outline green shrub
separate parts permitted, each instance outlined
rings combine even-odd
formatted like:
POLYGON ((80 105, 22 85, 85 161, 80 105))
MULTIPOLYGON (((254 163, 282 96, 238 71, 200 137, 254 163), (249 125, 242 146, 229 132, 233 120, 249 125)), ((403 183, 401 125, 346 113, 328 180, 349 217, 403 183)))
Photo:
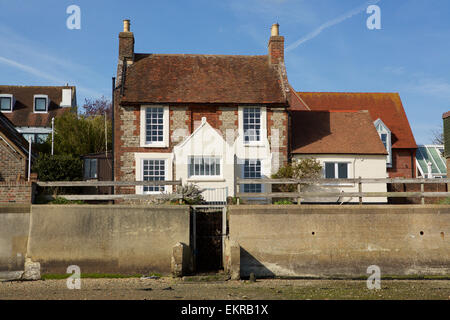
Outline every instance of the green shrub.
MULTIPOLYGON (((318 160, 311 158, 305 158, 294 162, 280 168, 277 173, 273 174, 271 177, 274 179, 318 179, 322 177, 322 166, 318 160)), ((281 185, 273 185, 273 191, 276 192, 280 191, 283 192, 293 192, 297 190, 297 185, 289 184, 281 185)))
POLYGON ((177 186, 177 193, 181 194, 182 196, 182 201, 184 204, 193 205, 197 205, 205 203, 205 201, 202 195, 202 191, 195 185, 191 184, 186 184, 188 185, 181 186, 177 186))
POLYGON ((287 199, 282 199, 284 200, 279 200, 274 202, 275 205, 290 205, 294 204, 291 200, 287 199))

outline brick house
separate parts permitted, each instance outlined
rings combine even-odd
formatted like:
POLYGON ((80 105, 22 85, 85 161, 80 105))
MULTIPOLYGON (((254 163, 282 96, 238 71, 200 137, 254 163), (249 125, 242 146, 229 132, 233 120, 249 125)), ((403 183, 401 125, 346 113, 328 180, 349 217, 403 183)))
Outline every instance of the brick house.
POLYGON ((0 112, 0 182, 24 180, 27 176, 28 168, 28 143, 14 127, 12 123, 0 112))
MULTIPOLYGON (((278 34, 278 25, 273 25, 268 45, 268 54, 259 56, 182 54, 143 54, 134 52, 134 36, 130 29, 129 20, 124 20, 124 31, 119 34, 119 57, 114 95, 114 177, 116 181, 169 180, 182 180, 183 184, 194 183, 202 188, 223 191, 221 199, 236 194, 236 177, 253 178, 268 177, 288 160, 288 103, 293 93, 288 83, 284 62, 284 38, 278 34)), ((117 188, 115 193, 128 193, 149 194, 172 190, 167 187, 155 187, 117 188)), ((264 185, 244 186, 244 191, 263 191, 264 185)), ((206 195, 207 200, 217 200, 206 195)))
POLYGON ((388 153, 386 160, 387 171, 390 178, 395 178, 399 177, 408 178, 416 178, 416 155, 417 147, 408 119, 404 110, 402 102, 398 93, 350 93, 328 92, 297 92, 295 104, 291 104, 291 110, 303 110, 305 109, 313 111, 358 111, 367 110, 388 153))
POLYGON ((47 137, 51 132, 51 123, 52 119, 61 115, 71 107, 76 107, 76 88, 73 86, 18 86, 0 85, 0 110, 2 114, 12 122, 17 131, 21 133, 27 141, 30 140, 37 143, 45 141, 47 137))

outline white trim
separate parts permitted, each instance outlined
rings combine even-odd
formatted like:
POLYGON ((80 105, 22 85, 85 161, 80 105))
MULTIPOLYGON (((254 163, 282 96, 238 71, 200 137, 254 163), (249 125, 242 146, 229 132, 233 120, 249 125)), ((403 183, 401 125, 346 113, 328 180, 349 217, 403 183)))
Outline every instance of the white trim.
POLYGON ((49 104, 49 100, 48 95, 38 94, 37 94, 33 96, 33 112, 36 113, 48 113, 49 104), (44 111, 36 111, 36 107, 35 102, 37 98, 45 98, 46 100, 46 110, 44 111))
POLYGON ((169 127, 170 123, 169 118, 169 106, 159 105, 142 105, 140 109, 140 147, 161 148, 165 148, 169 147, 169 127), (146 108, 163 108, 163 140, 164 141, 160 142, 146 143, 146 108))
POLYGON ((385 150, 388 152, 387 159, 387 166, 388 168, 392 168, 393 163, 392 162, 392 134, 390 130, 380 118, 378 118, 375 122, 374 120, 374 125, 381 140, 381 134, 387 134, 387 139, 386 143, 388 148, 387 149, 389 150, 385 150), (377 127, 379 126, 380 125, 382 126, 384 130, 380 132, 377 127))
POLYGON ((16 127, 16 129, 19 133, 28 134, 26 133, 33 134, 49 134, 52 132, 51 128, 41 127, 16 127))
POLYGON ((238 109, 238 124, 239 134, 242 138, 242 144, 246 147, 259 146, 263 147, 267 145, 264 143, 267 139, 267 109, 268 108, 259 106, 255 105, 257 106, 239 106, 238 109), (246 143, 245 141, 243 125, 244 121, 243 120, 243 110, 246 108, 260 108, 261 112, 261 122, 260 137, 260 141, 254 141, 246 143))
POLYGON ((3 113, 12 113, 14 109, 15 101, 14 96, 11 94, 0 94, 0 98, 5 97, 3 98, 8 98, 12 99, 9 101, 11 101, 10 110, 0 110, 3 113))
MULTIPOLYGON (((143 181, 143 160, 165 160, 165 180, 172 180, 173 174, 172 170, 173 166, 173 153, 135 153, 135 171, 136 181, 143 181)), ((136 194, 144 194, 143 190, 143 186, 136 186, 136 194)), ((164 192, 170 192, 171 186, 164 186, 164 192)), ((162 192, 148 192, 145 194, 159 194, 162 192)))

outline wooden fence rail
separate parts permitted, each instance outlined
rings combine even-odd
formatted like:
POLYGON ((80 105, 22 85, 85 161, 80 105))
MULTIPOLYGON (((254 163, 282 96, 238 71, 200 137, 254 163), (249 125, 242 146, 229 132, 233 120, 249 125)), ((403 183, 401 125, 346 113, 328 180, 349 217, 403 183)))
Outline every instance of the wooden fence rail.
POLYGON ((308 198, 324 198, 328 197, 353 198, 359 198, 359 203, 362 205, 363 197, 372 198, 384 197, 389 198, 421 198, 421 203, 425 204, 425 198, 446 197, 450 197, 450 192, 424 192, 424 184, 437 184, 450 183, 450 179, 394 179, 390 178, 376 179, 366 179, 358 178, 356 179, 237 179, 237 203, 239 204, 239 198, 269 198, 290 198, 297 199, 297 203, 301 205, 301 199, 308 198), (362 184, 420 184, 421 188, 421 192, 362 192, 362 184), (297 192, 277 192, 255 193, 248 193, 240 192, 240 186, 244 184, 289 185, 297 185, 297 192), (350 184, 358 185, 358 192, 330 192, 326 191, 320 192, 301 192, 303 185, 316 185, 326 187, 346 187, 350 184))
MULTIPOLYGON (((41 187, 92 187, 125 186, 165 186, 182 185, 182 180, 173 180, 171 181, 55 181, 49 182, 37 181, 36 184, 41 187)), ((68 200, 117 200, 142 199, 146 200, 157 199, 163 197, 170 200, 177 200, 182 199, 182 195, 177 193, 167 194, 160 193, 162 194, 90 194, 81 195, 69 194, 61 194, 60 196, 68 200)))

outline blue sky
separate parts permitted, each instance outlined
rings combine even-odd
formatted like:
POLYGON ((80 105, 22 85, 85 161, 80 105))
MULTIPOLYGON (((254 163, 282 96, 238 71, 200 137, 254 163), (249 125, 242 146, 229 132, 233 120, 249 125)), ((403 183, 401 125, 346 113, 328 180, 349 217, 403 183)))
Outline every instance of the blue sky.
POLYGON ((79 105, 87 97, 110 96, 111 77, 115 75, 118 49, 118 34, 122 28, 122 20, 129 17, 136 41, 135 52, 227 54, 266 54, 271 24, 280 23, 280 34, 285 36, 286 46, 290 46, 285 58, 289 81, 297 91, 399 92, 418 144, 431 143, 432 130, 440 127, 442 113, 450 110, 450 1, 434 0, 381 0, 376 3, 381 9, 382 30, 370 30, 365 26, 369 15, 363 9, 377 0, 296 0, 148 1, 22 0, 0 0, 0 84, 31 85, 61 85, 67 82, 77 86, 79 105), (81 30, 68 30, 66 8, 73 3, 81 8, 81 30), (301 44, 293 48, 296 42, 301 44))

